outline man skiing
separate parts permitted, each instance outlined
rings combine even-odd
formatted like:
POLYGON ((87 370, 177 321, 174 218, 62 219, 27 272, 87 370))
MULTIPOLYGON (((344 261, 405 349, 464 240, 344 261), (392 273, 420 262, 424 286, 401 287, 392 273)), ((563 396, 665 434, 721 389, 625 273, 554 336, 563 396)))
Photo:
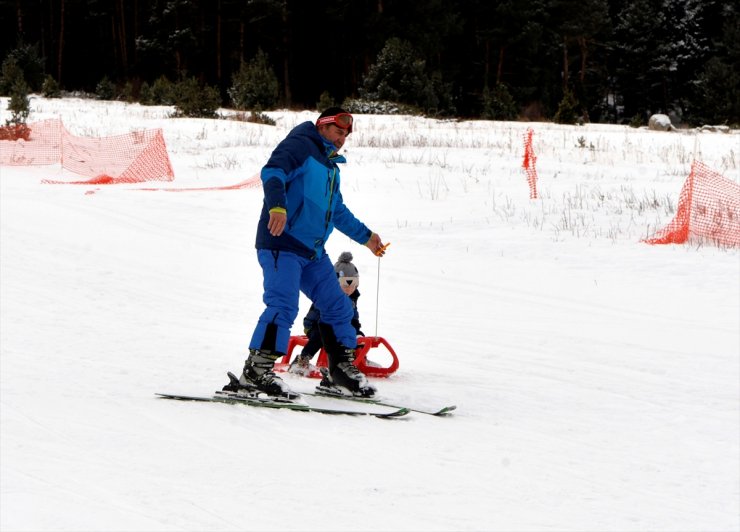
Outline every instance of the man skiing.
MULTIPOLYGON (((360 222, 344 204, 340 190, 340 174, 338 164, 347 161, 339 152, 353 128, 353 116, 337 106, 322 112, 316 123, 305 122, 295 127, 275 149, 260 173, 265 197, 257 231, 256 244, 258 260, 263 272, 263 298, 265 308, 258 321, 249 345, 249 353, 238 386, 289 399, 298 397, 273 371, 275 361, 286 354, 291 328, 299 310, 299 292, 303 292, 320 312, 321 320, 318 326, 329 363, 329 376, 334 385, 347 389, 351 394, 366 397, 374 396, 376 390, 353 364, 356 346, 356 331, 351 322, 354 314, 352 302, 340 288, 333 266, 325 251, 324 244, 335 227, 354 241, 366 246, 378 256, 383 256, 384 248, 380 237, 360 222)), ((223 389, 232 390, 237 384, 232 382, 223 389)))

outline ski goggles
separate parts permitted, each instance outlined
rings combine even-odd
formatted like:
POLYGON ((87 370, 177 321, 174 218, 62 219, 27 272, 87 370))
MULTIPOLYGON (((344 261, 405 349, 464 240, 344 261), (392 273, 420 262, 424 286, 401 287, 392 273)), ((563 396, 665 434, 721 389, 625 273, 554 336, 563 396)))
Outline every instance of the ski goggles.
POLYGON ((352 132, 353 122, 353 116, 349 113, 340 113, 335 115, 323 117, 318 119, 316 123, 317 126, 329 124, 333 124, 342 129, 347 129, 349 134, 352 132))

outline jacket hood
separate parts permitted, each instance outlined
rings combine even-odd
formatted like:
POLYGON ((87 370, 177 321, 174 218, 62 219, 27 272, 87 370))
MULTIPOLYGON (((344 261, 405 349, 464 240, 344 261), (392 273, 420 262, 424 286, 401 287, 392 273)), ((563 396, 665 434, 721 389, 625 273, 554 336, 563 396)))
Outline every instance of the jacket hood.
POLYGON ((319 147, 321 153, 325 154, 328 159, 335 163, 346 163, 344 156, 336 153, 336 148, 334 144, 320 135, 317 128, 313 122, 307 121, 295 127, 291 133, 297 136, 302 136, 306 137, 319 147))

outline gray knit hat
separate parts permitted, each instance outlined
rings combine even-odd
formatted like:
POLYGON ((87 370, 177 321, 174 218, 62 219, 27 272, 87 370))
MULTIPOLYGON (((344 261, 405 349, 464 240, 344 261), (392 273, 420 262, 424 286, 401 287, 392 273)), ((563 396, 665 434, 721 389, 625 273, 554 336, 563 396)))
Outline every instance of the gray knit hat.
POLYGON ((346 277, 359 277, 359 272, 352 262, 353 257, 350 252, 344 252, 340 254, 338 261, 334 265, 334 269, 341 283, 341 278, 346 277))

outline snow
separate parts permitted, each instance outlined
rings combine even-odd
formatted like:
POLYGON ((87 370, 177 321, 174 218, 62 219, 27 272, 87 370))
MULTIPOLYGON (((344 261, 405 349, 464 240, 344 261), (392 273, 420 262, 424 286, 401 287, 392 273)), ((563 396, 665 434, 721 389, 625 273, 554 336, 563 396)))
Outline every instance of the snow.
MULTIPOLYGON (((657 132, 610 125, 563 126, 541 123, 439 121, 414 117, 360 116, 345 149, 343 196, 354 213, 392 245, 382 260, 335 232, 327 247, 333 259, 350 250, 361 275, 360 317, 366 334, 386 337, 400 358, 400 370, 389 378, 372 380, 384 396, 417 404, 458 404, 458 411, 447 419, 414 414, 398 421, 159 400, 154 392, 209 393, 226 383, 226 370, 241 370, 252 328, 261 310, 261 276, 252 243, 262 198, 260 188, 233 190, 146 191, 141 188, 204 188, 232 185, 253 177, 287 130, 317 113, 273 112, 277 127, 226 120, 169 119, 170 108, 74 99, 33 98, 30 121, 59 117, 75 135, 99 137, 162 127, 176 177, 172 183, 95 186, 41 184, 42 179, 80 180, 60 167, 0 167, 0 448, 0 528, 4 531, 227 531, 231 530, 328 531, 738 531, 740 527, 740 266, 738 250, 699 243, 655 247, 639 242, 671 221, 679 192, 695 158, 734 181, 740 180, 740 133, 657 132), (525 132, 533 128, 540 199, 531 200, 521 165, 525 132)), ((285 376, 295 389, 309 390, 316 381, 285 376)), ((299 322, 310 303, 302 298, 299 322)))

